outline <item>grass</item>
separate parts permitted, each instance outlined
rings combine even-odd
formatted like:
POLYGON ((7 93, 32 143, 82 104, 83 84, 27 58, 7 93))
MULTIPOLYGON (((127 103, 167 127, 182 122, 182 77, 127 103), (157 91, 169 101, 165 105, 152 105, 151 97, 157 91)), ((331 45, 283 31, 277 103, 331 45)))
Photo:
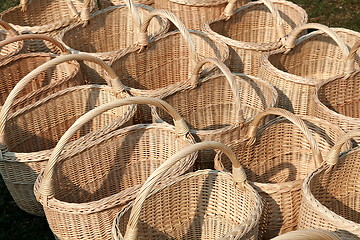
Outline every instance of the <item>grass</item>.
MULTIPOLYGON (((45 219, 41 217, 35 217, 24 212, 18 208, 14 202, 1 178, 0 181, 0 239, 16 239, 39 240, 54 239, 45 219)), ((301 6, 308 12, 309 18, 309 22, 318 22, 333 27, 342 27, 358 31, 360 31, 360 0, 291 0, 295 3, 301 6)), ((8 8, 16 5, 20 1, 10 0, 0 0, 0 12, 8 8)))

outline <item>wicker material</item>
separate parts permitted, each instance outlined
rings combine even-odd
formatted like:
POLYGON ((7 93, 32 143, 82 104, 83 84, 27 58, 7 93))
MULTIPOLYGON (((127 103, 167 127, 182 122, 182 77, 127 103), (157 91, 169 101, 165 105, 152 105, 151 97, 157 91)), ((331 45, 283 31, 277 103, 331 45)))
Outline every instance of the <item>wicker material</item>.
POLYGON ((184 23, 187 29, 200 30, 203 24, 207 21, 219 17, 223 14, 227 14, 227 9, 230 9, 234 7, 240 7, 249 2, 249 0, 237 0, 230 3, 226 0, 176 0, 155 0, 153 6, 157 9, 163 9, 168 10, 172 12, 178 16, 180 20, 184 23))
POLYGON ((261 198, 251 185, 247 183, 245 173, 233 152, 223 144, 216 142, 202 142, 189 147, 183 150, 170 158, 157 169, 148 179, 139 191, 136 200, 119 213, 114 222, 113 229, 113 236, 116 240, 155 239, 252 239, 257 239, 259 222, 262 209, 261 198), (203 149, 218 149, 226 153, 233 162, 233 174, 210 170, 200 171, 189 173, 165 184, 150 193, 155 184, 159 183, 159 179, 168 171, 170 167, 189 154, 203 149))
MULTIPOLYGON (((55 235, 60 239, 111 239, 111 227, 115 216, 128 202, 134 198, 141 185, 157 167, 169 157, 184 148, 195 143, 185 123, 175 109, 165 102, 155 98, 134 97, 111 102, 99 107, 81 117, 62 137, 55 148, 48 165, 38 179, 35 185, 35 193, 43 206, 50 227, 55 235), (82 125, 102 112, 129 104, 150 104, 168 111, 174 118, 175 126, 164 123, 142 124, 127 127, 113 131, 99 138, 83 142, 83 146, 67 151, 59 158, 65 144, 82 125)), ((171 172, 162 178, 163 182, 170 176, 177 176, 189 169, 196 159, 196 153, 184 159, 173 167, 171 172)))
MULTIPOLYGON (((243 141, 235 141, 229 144, 236 154, 247 172, 249 180, 255 183, 262 198, 266 200, 265 209, 261 224, 264 239, 268 239, 276 236, 296 229, 301 199, 301 184, 303 180, 310 172, 319 167, 322 162, 322 158, 334 144, 334 142, 344 133, 341 129, 323 120, 307 116, 301 116, 302 120, 284 109, 270 109, 259 114, 249 126, 249 130, 243 141), (271 114, 279 115, 285 117, 272 120, 257 130, 260 120, 271 114)), ((215 167, 218 169, 232 169, 229 160, 220 155, 217 155, 215 167)))
POLYGON ((307 14, 302 8, 290 2, 281 0, 277 1, 264 0, 249 3, 241 8, 236 9, 233 15, 229 18, 226 16, 208 22, 203 26, 205 32, 210 34, 211 37, 224 41, 230 48, 230 71, 237 72, 258 76, 260 64, 260 56, 264 53, 281 47, 285 35, 289 33, 298 26, 304 25, 307 21, 307 14))
POLYGON ((334 233, 317 229, 306 229, 304 230, 299 230, 290 232, 279 236, 272 239, 273 240, 342 240, 334 233))
MULTIPOLYGON (((269 84, 257 78, 240 74, 233 75, 227 67, 217 59, 206 58, 198 62, 192 73, 191 82, 192 88, 162 96, 160 97, 173 106, 188 123, 192 133, 196 136, 198 141, 204 141, 209 140, 220 141, 225 144, 231 141, 242 137, 249 122, 259 113, 270 107, 274 107, 277 100, 277 94, 275 89, 269 84), (207 63, 215 64, 221 69, 222 74, 209 75, 200 77, 200 69, 207 63)), ((200 153, 195 166, 196 169, 200 169, 213 168, 215 152, 208 150, 200 153)), ((170 120, 169 116, 159 115, 163 120, 170 120)))
MULTIPOLYGON (((42 207, 36 200, 33 194, 33 185, 41 169, 45 167, 53 148, 61 136, 72 124, 77 118, 93 108, 99 105, 121 98, 129 97, 129 94, 120 91, 116 88, 117 78, 114 72, 100 60, 90 56, 77 54, 78 55, 67 55, 61 56, 46 63, 37 68, 23 78, 10 93, 1 110, 0 117, 0 148, 2 152, 0 160, 0 172, 9 190, 19 207, 32 214, 39 215, 43 214, 42 207), (56 65, 64 62, 83 59, 96 61, 103 66, 109 74, 111 83, 115 88, 114 89, 108 86, 90 85, 85 85, 64 89, 56 93, 50 95, 11 114, 10 115, 11 106, 15 99, 17 94, 33 79, 44 71, 52 68, 56 65)), ((72 138, 73 142, 68 144, 75 146, 81 144, 84 139, 102 135, 128 122, 135 112, 135 107, 131 107, 118 109, 107 113, 100 116, 84 127, 72 138)))
MULTIPOLYGON (((107 5, 109 7, 111 6, 122 5, 126 3, 126 0, 109 0, 103 5, 107 5)), ((152 6, 154 4, 154 0, 134 0, 133 2, 136 4, 140 4, 152 6)))
POLYGON ((283 49, 277 50, 263 55, 261 59, 261 68, 259 72, 259 78, 269 82, 277 88, 279 95, 279 106, 297 114, 301 114, 308 115, 311 111, 311 96, 315 89, 316 84, 326 79, 344 74, 346 63, 346 57, 349 53, 348 46, 352 47, 355 42, 360 39, 360 33, 338 29, 330 29, 323 25, 311 23, 307 25, 300 27, 290 35, 284 45, 283 49), (296 37, 304 30, 310 28, 321 29, 321 31, 312 32, 296 41, 296 37))
MULTIPOLYGON (((23 41, 19 42, 12 43, 8 45, 0 47, 0 60, 2 60, 15 54, 16 54, 21 51, 23 46, 23 41)), ((18 35, 17 31, 13 28, 7 23, 0 19, 0 26, 6 31, 1 30, 0 33, 0 42, 7 39, 7 38, 16 36, 18 35)))
MULTIPOLYGON (((153 10, 151 7, 142 5, 134 5, 131 0, 126 0, 127 6, 123 5, 109 8, 99 11, 92 15, 90 23, 85 27, 80 23, 74 24, 60 32, 56 38, 74 53, 88 53, 101 59, 108 62, 120 52, 138 42, 141 22, 143 17, 153 10)), ((169 27, 168 21, 160 18, 156 18, 149 24, 149 38, 152 39, 165 33, 169 27)), ((86 62, 82 66, 85 77, 96 83, 104 84, 103 78, 96 73, 100 70, 97 65, 86 62)))
POLYGON ((302 195, 303 199, 299 216, 299 229, 306 228, 313 228, 322 229, 335 232, 341 239, 359 239, 360 235, 360 170, 360 149, 357 148, 339 157, 343 144, 352 138, 360 136, 360 130, 355 130, 348 133, 341 138, 331 150, 326 158, 326 164, 321 168, 311 173, 304 181, 302 188, 302 195))

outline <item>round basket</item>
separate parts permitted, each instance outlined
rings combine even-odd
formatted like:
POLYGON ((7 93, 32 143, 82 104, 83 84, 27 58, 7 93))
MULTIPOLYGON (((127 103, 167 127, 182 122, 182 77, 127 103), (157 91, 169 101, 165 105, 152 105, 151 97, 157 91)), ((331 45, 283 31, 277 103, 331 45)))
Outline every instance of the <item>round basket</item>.
POLYGON ((249 3, 241 8, 236 9, 231 17, 225 16, 207 22, 204 26, 204 31, 209 34, 212 38, 218 39, 225 42, 230 48, 230 71, 252 75, 257 77, 260 66, 260 56, 265 52, 280 48, 286 35, 298 26, 304 25, 307 21, 307 14, 303 9, 291 2, 280 0, 263 0, 249 3))
MULTIPOLYGON (((311 23, 298 28, 291 33, 285 43, 284 48, 264 54, 261 59, 261 67, 259 73, 259 78, 269 82, 278 90, 279 98, 279 107, 286 109, 296 114, 309 115, 311 111, 311 96, 315 89, 315 85, 326 79, 332 78, 344 74, 346 63, 346 58, 349 53, 348 46, 352 47, 355 40, 360 38, 360 32, 357 35, 349 33, 347 38, 342 39, 338 34, 338 29, 332 29, 320 24, 311 23), (304 36, 296 41, 297 36, 307 29, 319 29, 322 31, 317 31, 304 36)), ((344 32, 340 36, 345 37, 344 32)))
POLYGON ((341 138, 331 150, 326 157, 326 164, 313 172, 305 179, 302 188, 302 202, 300 211, 298 229, 309 228, 313 228, 322 229, 336 233, 342 239, 359 239, 360 235, 360 193, 359 189, 360 176, 359 172, 360 164, 360 148, 356 148, 340 156, 340 152, 344 144, 352 138, 360 136, 360 130, 355 130, 348 133, 341 138))
MULTIPOLYGON (((226 144, 233 140, 240 139, 245 133, 246 125, 259 113, 270 107, 274 107, 277 100, 277 92, 270 84, 254 77, 241 74, 232 74, 228 68, 218 60, 209 58, 205 58, 199 62, 193 71, 191 79, 191 88, 173 93, 169 93, 160 97, 174 107, 187 122, 190 128, 190 132, 196 136, 198 141, 209 141, 207 140, 220 141, 226 144), (200 77, 200 69, 207 63, 215 64, 223 73, 217 74, 207 75, 200 77)), ((195 164, 195 169, 204 169, 213 168, 215 152, 210 150, 201 152, 195 164)), ((170 120, 168 116, 160 115, 161 119, 170 120)))
POLYGON ((234 153, 227 147, 221 143, 208 141, 196 144, 180 151, 165 162, 150 176, 139 191, 135 201, 131 203, 118 214, 113 224, 113 238, 117 240, 124 239, 130 240, 141 239, 246 239, 257 240, 259 221, 262 210, 262 203, 259 195, 247 181, 245 173, 234 153), (225 172, 210 170, 192 172, 161 185, 150 193, 155 184, 159 183, 164 174, 168 172, 169 168, 191 153, 203 149, 218 149, 226 153, 233 163, 233 174, 225 172))
MULTIPOLYGON (((55 148, 47 166, 35 183, 35 193, 44 208, 49 225, 55 235, 60 239, 111 239, 111 233, 112 223, 117 213, 131 200, 135 199, 136 194, 141 186, 149 176, 161 163, 174 154, 184 148, 195 143, 184 121, 176 111, 167 103, 158 99, 139 97, 135 97, 111 102, 99 107, 79 118, 73 125, 62 137, 55 148), (168 111, 174 118, 175 126, 164 123, 140 124, 127 127, 113 131, 99 138, 84 142, 82 147, 67 151, 62 154, 65 144, 82 125, 102 112, 129 104, 150 104, 168 111)), ((161 178, 161 182, 166 182, 170 176, 177 176, 188 170, 195 161, 196 153, 173 165, 172 171, 161 178)))
POLYGON ((304 230, 298 230, 287 233, 274 238, 271 240, 341 240, 336 234, 331 232, 317 229, 306 229, 304 230))
MULTIPOLYGON (((343 133, 341 129, 321 119, 307 116, 301 116, 302 119, 283 109, 269 109, 257 115, 250 125, 246 136, 241 140, 230 142, 229 147, 233 150, 240 160, 247 173, 248 179, 255 184, 260 194, 266 203, 260 226, 263 239, 269 239, 276 236, 296 229, 301 199, 301 185, 304 178, 312 171, 322 164, 322 155, 325 155, 343 133), (279 115, 285 117, 273 119, 257 130, 259 124, 262 119, 271 114, 279 115)), ((215 164, 216 169, 226 169, 231 170, 230 161, 221 155, 216 155, 215 164)))
MULTIPOLYGON (((2 60, 18 53, 22 50, 23 46, 23 42, 16 42, 5 46, 1 46, 0 49, 0 60, 2 60)), ((13 28, 7 23, 0 19, 0 25, 5 31, 0 30, 0 43, 10 37, 13 37, 18 35, 17 31, 13 28)))
MULTIPOLYGON (((0 171, 5 183, 18 206, 29 213, 36 215, 43 215, 42 206, 36 201, 33 191, 34 183, 39 173, 46 165, 55 145, 63 134, 76 120, 80 116, 99 105, 121 98, 129 97, 130 95, 118 88, 96 85, 85 85, 63 89, 21 109, 13 113, 10 113, 11 106, 19 92, 38 75, 60 63, 78 60, 84 60, 97 62, 104 67, 109 74, 109 82, 115 86, 118 80, 111 68, 98 59, 84 54, 66 55, 53 59, 37 68, 23 78, 13 89, 6 100, 0 112, 0 147, 2 155, 0 157, 0 171)), ((100 136, 128 122, 134 114, 136 109, 132 106, 108 112, 98 117, 82 128, 72 139, 72 143, 67 144, 74 146, 81 145, 85 139, 100 136)))

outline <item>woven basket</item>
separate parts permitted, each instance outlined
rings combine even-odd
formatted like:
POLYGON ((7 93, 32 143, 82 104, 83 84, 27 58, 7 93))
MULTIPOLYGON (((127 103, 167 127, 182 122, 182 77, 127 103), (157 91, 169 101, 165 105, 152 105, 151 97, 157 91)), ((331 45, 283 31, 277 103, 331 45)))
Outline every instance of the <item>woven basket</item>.
POLYGON ((113 224, 113 236, 115 240, 156 239, 253 239, 257 239, 260 215, 262 211, 262 205, 260 197, 251 185, 247 183, 245 173, 234 153, 227 147, 221 143, 208 141, 196 144, 180 151, 165 162, 149 177, 140 190, 135 201, 131 203, 118 214, 113 224), (218 149, 226 153, 233 162, 233 174, 225 172, 210 170, 192 172, 168 182, 150 193, 153 187, 174 164, 191 153, 204 149, 218 149))
MULTIPOLYGON (((335 30, 319 24, 311 23, 300 27, 291 33, 284 45, 284 48, 265 54, 261 57, 261 68, 259 72, 259 78, 267 81, 277 88, 279 96, 279 106, 297 114, 309 115, 311 109, 311 96, 315 89, 315 85, 326 79, 335 77, 343 74, 346 66, 346 58, 349 53, 347 44, 352 46, 355 39, 360 39, 360 33, 356 35, 348 33, 346 38, 342 39, 337 33, 342 31, 335 30), (297 36, 306 29, 313 29, 321 29, 321 31, 313 32, 303 37, 296 41, 297 36)), ((345 36, 344 32, 341 36, 345 36)))
POLYGON ((322 229, 335 232, 341 239, 359 239, 360 235, 360 194, 359 187, 360 177, 359 173, 360 163, 360 149, 358 148, 346 153, 339 157, 342 146, 351 138, 360 136, 360 130, 353 130, 342 137, 331 150, 326 158, 326 164, 321 168, 311 173, 304 181, 302 188, 302 202, 299 217, 298 229, 309 228, 313 228, 322 229))
MULTIPOLYGON (((53 148, 61 136, 73 123, 77 118, 93 108, 99 105, 121 98, 129 97, 128 93, 119 91, 119 88, 112 88, 108 86, 90 85, 85 85, 64 89, 48 96, 13 113, 9 113, 16 96, 29 82, 44 71, 52 68, 56 65, 66 61, 82 60, 95 61, 102 65, 109 74, 113 85, 116 86, 117 78, 115 73, 99 59, 83 54, 65 55, 49 61, 34 70, 23 78, 10 93, 3 106, 0 113, 0 147, 2 155, 0 157, 0 172, 8 189, 19 207, 29 213, 36 215, 43 215, 42 207, 36 200, 33 194, 33 185, 41 169, 45 167, 53 148)), ((82 143, 84 139, 99 136, 108 132, 128 122, 135 112, 135 108, 132 106, 125 109, 120 109, 109 112, 100 116, 84 127, 77 135, 72 138, 72 146, 76 146, 82 143)))
POLYGON ((216 18, 220 17, 221 15, 225 15, 229 14, 227 9, 231 9, 235 5, 236 7, 240 7, 249 2, 249 0, 236 0, 228 2, 228 0, 154 0, 154 8, 159 9, 163 9, 168 10, 172 12, 178 16, 180 20, 184 23, 187 29, 201 30, 203 24, 207 21, 216 18))
MULTIPOLYGON (((80 67, 79 63, 75 61, 60 64, 41 73, 16 96, 18 98, 12 106, 12 112, 25 106, 33 103, 42 98, 65 88, 85 84, 82 76, 80 72, 80 67)), ((50 53, 25 53, 12 56, 0 62, 0 77, 1 81, 0 88, 0 106, 2 106, 7 98, 10 92, 20 80, 37 67, 49 61, 57 56, 57 55, 50 53)), ((6 39, 0 43, 0 48, 18 42, 22 42, 28 39, 39 39, 49 41, 58 48, 63 55, 70 53, 65 47, 55 40, 45 35, 35 34, 26 34, 6 39)))
MULTIPOLYGON (((283 109, 268 109, 257 116, 249 126, 247 134, 242 141, 234 141, 229 144, 240 160, 246 171, 249 180, 255 183, 262 198, 266 200, 265 210, 261 222, 261 229, 263 232, 263 238, 268 239, 276 236, 296 229, 301 199, 301 184, 303 180, 310 172, 319 167, 322 162, 322 155, 325 155, 335 142, 343 133, 341 129, 323 120, 307 116, 301 116, 302 120, 298 117, 283 109), (260 120, 271 114, 279 115, 285 117, 272 120, 257 130, 260 120)), ((229 160, 220 155, 216 155, 215 164, 216 169, 226 169, 231 170, 231 166, 229 160)))
MULTIPOLYGON (((108 7, 113 6, 122 5, 126 3, 126 0, 106 0, 108 1, 104 1, 103 6, 107 5, 106 6, 108 7)), ((154 0, 134 0, 133 2, 136 4, 141 4, 145 5, 152 6, 154 2, 154 0)), ((103 9, 105 8, 103 7, 102 7, 103 9)))
MULTIPOLYGON (((60 32, 56 38, 74 53, 86 53, 98 57, 106 62, 110 61, 114 57, 125 49, 133 45, 138 42, 141 22, 143 17, 153 10, 151 7, 142 5, 134 5, 131 0, 126 0, 127 6, 123 5, 109 8, 99 11, 92 15, 90 23, 85 28, 80 22, 69 27, 60 32)), ((156 18, 149 24, 150 39, 166 33, 169 27, 168 21, 160 18, 156 18)), ((85 77, 96 83, 104 84, 103 77, 98 75, 100 68, 96 65, 85 62, 82 66, 85 77)))
POLYGON ((341 240, 336 234, 331 232, 317 229, 306 229, 304 230, 298 230, 287 233, 274 238, 271 240, 341 240))
POLYGON ((235 10, 234 14, 230 17, 224 16, 208 22, 203 26, 205 32, 209 34, 212 38, 218 39, 224 41, 230 48, 230 71, 237 72, 258 76, 260 64, 260 56, 264 53, 281 47, 285 36, 298 26, 304 25, 307 21, 307 14, 302 8, 288 1, 266 0, 251 2, 244 6, 235 10))
MULTIPOLYGON (((275 89, 269 84, 257 78, 241 74, 233 75, 227 67, 217 59, 205 58, 199 62, 193 71, 191 79, 192 88, 173 93, 169 93, 160 97, 174 107, 187 122, 190 128, 190 132, 196 136, 198 141, 204 141, 209 140, 220 141, 226 144, 233 140, 241 138, 245 133, 246 125, 259 113, 270 107, 274 107, 277 100, 277 94, 275 89), (214 64, 221 69, 222 74, 208 75, 200 77, 199 73, 201 69, 206 63, 210 63, 214 64)), ((215 152, 208 150, 200 153, 195 166, 196 169, 202 169, 213 168, 215 152)), ((160 114, 160 117, 165 120, 170 120, 170 118, 160 114)))
MULTIPOLYGON (((111 233, 112 223, 116 215, 129 201, 134 199, 137 192, 143 183, 156 168, 169 157, 184 148, 195 143, 185 122, 175 110, 166 102, 152 98, 135 97, 111 102, 99 107, 81 117, 62 137, 55 148, 48 165, 35 184, 35 193, 44 208, 49 225, 55 235, 60 239, 111 239, 111 233), (175 127, 166 123, 140 124, 116 130, 100 138, 84 142, 82 147, 67 151, 59 158, 65 144, 79 127, 97 115, 112 108, 123 106, 129 104, 151 104, 168 111, 174 117, 175 127)), ((171 176, 177 176, 189 169, 196 159, 196 153, 175 165, 171 172, 162 178, 164 182, 171 176)))
MULTIPOLYGON (((23 46, 23 42, 17 42, 4 46, 0 47, 0 60, 4 60, 3 59, 11 56, 16 54, 21 51, 23 46)), ((17 36, 18 34, 16 30, 12 28, 9 24, 0 19, 0 26, 6 31, 0 31, 0 42, 7 39, 7 38, 17 36)))

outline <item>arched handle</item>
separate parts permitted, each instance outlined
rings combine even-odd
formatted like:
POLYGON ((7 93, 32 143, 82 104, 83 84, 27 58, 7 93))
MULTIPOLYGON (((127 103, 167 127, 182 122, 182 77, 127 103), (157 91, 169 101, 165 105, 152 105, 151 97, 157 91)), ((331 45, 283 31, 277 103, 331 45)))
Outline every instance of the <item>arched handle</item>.
POLYGON ((4 137, 6 121, 12 105, 16 97, 21 90, 38 75, 44 71, 53 67, 59 64, 70 61, 76 60, 80 61, 81 60, 89 61, 98 64, 109 76, 110 80, 107 81, 108 85, 109 85, 118 91, 125 91, 125 86, 121 82, 112 68, 100 59, 87 54, 69 54, 67 55, 63 55, 53 59, 43 64, 32 71, 19 81, 9 94, 0 112, 0 144, 5 145, 4 137))
POLYGON ((256 134, 262 119, 269 115, 278 115, 284 117, 298 127, 305 137, 309 143, 315 162, 315 166, 318 167, 322 164, 323 160, 322 156, 319 149, 318 145, 315 139, 311 133, 305 122, 295 115, 288 111, 284 109, 278 108, 270 108, 258 114, 250 124, 247 132, 244 138, 244 141, 248 141, 250 145, 254 144, 256 140, 256 134))
POLYGON ((139 33, 140 33, 140 29, 142 24, 141 18, 132 0, 125 0, 125 3, 129 10, 130 11, 135 23, 136 29, 138 32, 139 33))
POLYGON ((356 52, 359 50, 360 46, 360 41, 357 41, 351 49, 348 56, 346 61, 345 72, 346 74, 350 74, 355 71, 355 62, 356 52))
POLYGON ((232 74, 227 66, 219 60, 214 58, 204 58, 198 62, 193 71, 190 80, 190 82, 193 88, 197 87, 199 83, 200 77, 201 68, 207 63, 211 63, 217 66, 225 76, 228 81, 234 96, 235 101, 236 109, 235 109, 238 123, 244 123, 245 121, 241 107, 240 91, 239 90, 235 80, 235 76, 232 74))
POLYGON ((54 39, 46 35, 40 34, 25 34, 21 35, 15 36, 11 38, 8 38, 0 42, 0 48, 6 45, 14 42, 21 41, 29 39, 39 39, 44 40, 50 42, 54 45, 60 50, 62 54, 70 54, 70 50, 69 52, 61 43, 54 39))
POLYGON ((187 43, 189 48, 190 53, 190 57, 192 61, 196 62, 198 57, 197 56, 196 46, 194 42, 191 37, 189 32, 185 26, 176 15, 168 11, 164 10, 155 10, 151 12, 145 17, 144 21, 141 26, 140 30, 139 39, 138 43, 142 48, 147 46, 149 44, 147 36, 148 36, 147 30, 149 25, 152 18, 156 16, 160 16, 168 19, 177 27, 187 43))
POLYGON ((10 36, 13 37, 19 35, 17 31, 11 26, 6 22, 4 20, 0 19, 0 25, 7 31, 8 31, 10 36))
MULTIPOLYGON (((277 31, 278 37, 281 38, 285 37, 286 35, 285 29, 282 18, 281 18, 279 13, 277 9, 273 3, 272 0, 262 0, 259 2, 261 2, 269 9, 273 16, 275 21, 276 21, 275 24, 277 31)), ((230 0, 225 9, 223 15, 228 18, 232 16, 234 13, 234 11, 235 5, 238 0, 230 0)))
POLYGON ((296 28, 290 33, 286 40, 284 44, 284 48, 288 50, 284 53, 288 53, 291 49, 295 47, 297 38, 304 30, 311 29, 317 29, 322 31, 329 35, 337 44, 341 50, 345 59, 349 54, 349 51, 346 45, 342 39, 333 31, 328 27, 324 25, 316 23, 309 23, 304 25, 303 25, 296 28))
POLYGON ((117 107, 134 104, 149 104, 161 108, 166 111, 172 116, 174 120, 176 133, 180 135, 186 135, 189 133, 189 129, 186 123, 175 109, 170 105, 164 101, 159 99, 154 98, 142 97, 131 97, 129 98, 116 100, 106 104, 104 104, 88 112, 75 121, 75 122, 64 134, 60 139, 54 149, 52 153, 48 163, 44 171, 44 175, 41 184, 38 198, 44 197, 45 198, 50 198, 54 196, 54 191, 52 181, 56 165, 58 161, 60 155, 69 139, 73 136, 73 134, 77 131, 86 123, 94 118, 100 114, 117 107))
POLYGON ((149 194, 151 190, 154 186, 163 176, 166 172, 180 160, 192 153, 202 150, 209 149, 218 149, 225 153, 229 157, 232 162, 233 166, 233 178, 235 183, 240 185, 238 186, 245 190, 246 175, 245 172, 233 151, 228 147, 221 143, 213 141, 204 141, 206 142, 197 143, 188 147, 183 149, 168 159, 157 168, 149 177, 143 185, 139 191, 133 205, 125 234, 123 239, 130 240, 136 240, 138 231, 137 227, 140 216, 142 206, 146 198, 149 194))
POLYGON ((286 233, 281 235, 274 238, 271 239, 273 240, 342 240, 335 233, 323 230, 317 229, 301 229, 303 230, 298 230, 286 233))

